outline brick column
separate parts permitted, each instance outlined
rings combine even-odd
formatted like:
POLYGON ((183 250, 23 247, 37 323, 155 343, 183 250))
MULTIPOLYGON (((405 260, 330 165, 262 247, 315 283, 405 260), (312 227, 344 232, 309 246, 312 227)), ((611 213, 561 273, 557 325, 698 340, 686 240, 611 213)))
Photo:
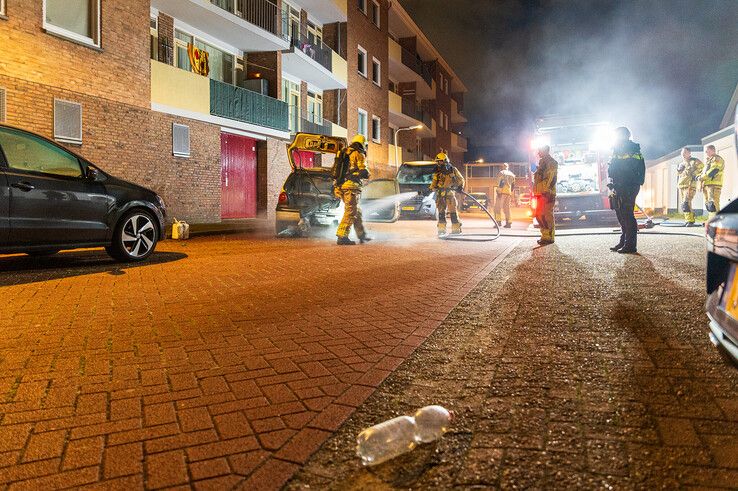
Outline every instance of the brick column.
POLYGON ((174 60, 174 25, 172 17, 162 13, 159 13, 157 23, 158 29, 159 57, 159 61, 173 66, 174 60))

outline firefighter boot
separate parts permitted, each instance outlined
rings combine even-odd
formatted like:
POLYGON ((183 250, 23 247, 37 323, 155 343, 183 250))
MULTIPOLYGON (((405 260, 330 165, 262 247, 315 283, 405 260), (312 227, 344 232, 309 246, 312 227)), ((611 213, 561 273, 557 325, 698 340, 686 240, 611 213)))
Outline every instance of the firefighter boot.
POLYGON ((511 222, 508 221, 504 226, 504 228, 511 228, 512 226, 511 222))
POLYGON ((338 237, 337 241, 337 245, 355 245, 356 243, 348 238, 349 237, 338 237))
POLYGON ((437 233, 439 237, 445 236, 447 232, 446 228, 446 224, 444 221, 444 223, 439 222, 438 224, 438 228, 437 233))
POLYGON ((363 244, 367 242, 369 242, 373 240, 373 239, 374 238, 369 236, 365 234, 359 237, 359 239, 360 243, 363 244))
POLYGON ((452 226, 451 234, 453 235, 457 235, 462 233, 461 227, 461 223, 457 222, 458 223, 453 223, 452 226))

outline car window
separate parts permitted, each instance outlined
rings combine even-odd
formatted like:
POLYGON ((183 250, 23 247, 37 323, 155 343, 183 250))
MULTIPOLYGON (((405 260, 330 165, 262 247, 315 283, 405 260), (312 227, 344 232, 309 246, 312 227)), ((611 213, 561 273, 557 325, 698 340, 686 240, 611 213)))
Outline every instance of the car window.
POLYGON ((435 164, 423 165, 416 165, 412 166, 403 164, 400 168, 397 175, 397 181, 401 184, 430 184, 432 181, 433 175, 435 168, 435 164))
POLYGON ((7 128, 0 128, 0 145, 4 152, 8 167, 18 170, 40 172, 48 174, 71 177, 82 177, 82 170, 78 160, 75 156, 52 144, 42 139, 26 133, 7 128))
POLYGON ((395 195, 397 194, 396 181, 392 180, 379 180, 377 181, 371 181, 366 184, 362 192, 362 199, 379 199, 395 195))

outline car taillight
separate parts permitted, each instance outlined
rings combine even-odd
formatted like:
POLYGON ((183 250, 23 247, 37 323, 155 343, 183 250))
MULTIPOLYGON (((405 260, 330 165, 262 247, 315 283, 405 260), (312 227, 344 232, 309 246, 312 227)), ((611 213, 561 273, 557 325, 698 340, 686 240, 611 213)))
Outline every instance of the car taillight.
POLYGON ((530 203, 531 209, 535 210, 537 208, 538 204, 538 200, 536 197, 532 197, 530 201, 530 203))
POLYGON ((288 196, 287 195, 284 191, 279 194, 278 201, 279 204, 287 204, 288 200, 288 196))

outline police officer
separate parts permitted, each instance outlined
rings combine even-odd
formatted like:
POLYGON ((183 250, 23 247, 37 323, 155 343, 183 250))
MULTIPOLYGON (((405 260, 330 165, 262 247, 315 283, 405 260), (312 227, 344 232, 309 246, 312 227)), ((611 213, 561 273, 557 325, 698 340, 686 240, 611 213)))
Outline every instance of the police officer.
POLYGON ((681 207, 685 217, 685 227, 691 227, 695 226, 695 217, 692 205, 693 200, 696 193, 697 183, 703 171, 703 163, 695 157, 691 157, 691 151, 685 146, 681 153, 683 160, 679 165, 677 169, 678 175, 678 186, 682 199, 681 207))
POLYGON ((637 241, 638 225, 635 216, 635 201, 641 186, 645 181, 645 162, 641 152, 640 145, 632 141, 629 129, 625 127, 620 127, 615 130, 615 143, 608 171, 611 182, 608 186, 611 190, 611 205, 615 211, 621 227, 621 234, 619 243, 610 250, 625 254, 637 254, 637 241))
POLYGON ((709 213, 710 218, 714 217, 716 212, 720 210, 720 199, 724 173, 724 159, 717 154, 714 144, 706 146, 706 153, 707 157, 702 175, 700 176, 700 180, 704 197, 705 207, 709 213))
POLYGON ((430 187, 430 190, 436 192, 436 205, 438 216, 438 236, 442 236, 446 234, 446 214, 448 210, 452 224, 452 234, 461 234, 461 223, 458 217, 456 191, 462 190, 465 184, 464 178, 461 174, 450 162, 446 153, 442 152, 436 156, 436 166, 430 187))
POLYGON ((536 201, 535 212, 535 217, 539 225, 541 235, 541 239, 537 241, 539 245, 548 245, 554 243, 555 235, 555 226, 554 209, 556 198, 556 189, 558 165, 557 161, 550 155, 550 147, 547 145, 540 147, 537 151, 537 155, 539 159, 538 165, 534 174, 533 193, 536 201))
POLYGON ((349 162, 340 182, 336 182, 336 192, 344 203, 344 214, 337 230, 337 245, 355 245, 355 242, 348 238, 352 224, 361 244, 373 240, 367 235, 363 225, 362 216, 359 204, 359 200, 362 187, 362 180, 370 177, 365 163, 366 147, 366 138, 359 133, 353 139, 349 147, 345 151, 349 162))
POLYGON ((496 196, 494 208, 494 213, 495 219, 499 224, 502 219, 502 212, 504 212, 506 223, 503 227, 507 228, 511 228, 510 206, 512 193, 515 186, 515 176, 509 169, 509 165, 505 162, 499 176, 499 184, 496 190, 496 196))

